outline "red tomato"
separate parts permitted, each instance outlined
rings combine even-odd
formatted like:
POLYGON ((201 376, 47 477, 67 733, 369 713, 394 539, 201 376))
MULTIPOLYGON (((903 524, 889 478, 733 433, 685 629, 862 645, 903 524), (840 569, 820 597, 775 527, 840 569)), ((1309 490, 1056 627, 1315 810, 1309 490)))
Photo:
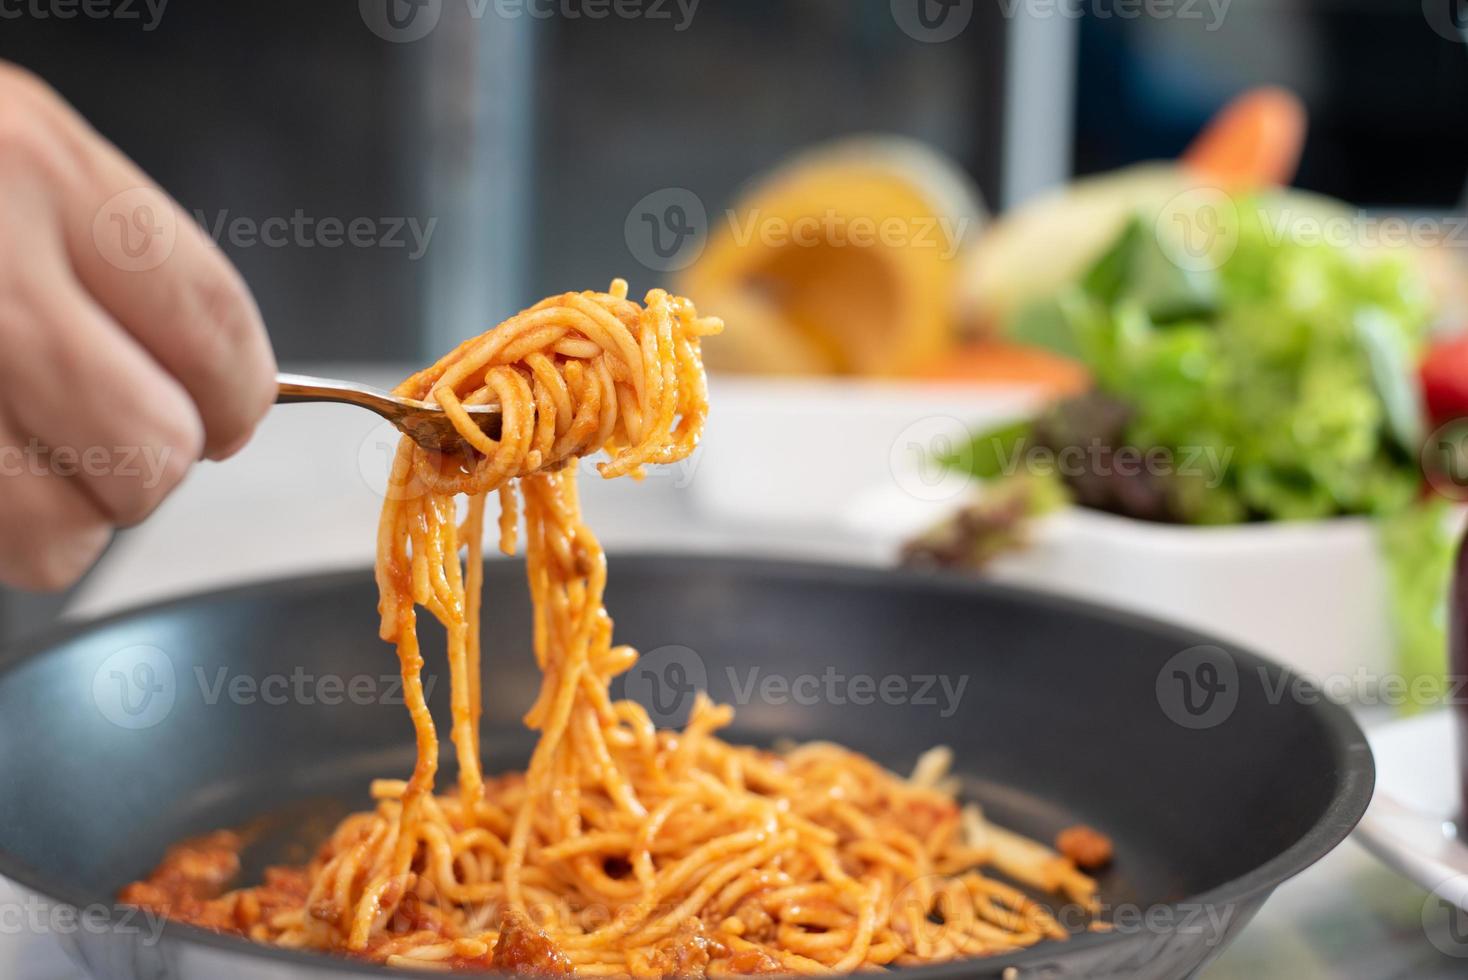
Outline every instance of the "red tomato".
POLYGON ((1431 345, 1420 368, 1421 383, 1428 413, 1435 426, 1455 419, 1468 417, 1468 332, 1431 345))

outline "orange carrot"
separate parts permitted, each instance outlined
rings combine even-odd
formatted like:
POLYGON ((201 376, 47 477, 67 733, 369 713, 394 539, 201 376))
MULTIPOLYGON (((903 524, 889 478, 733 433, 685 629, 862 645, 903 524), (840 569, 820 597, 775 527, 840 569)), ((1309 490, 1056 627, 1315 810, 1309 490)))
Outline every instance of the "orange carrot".
POLYGON ((966 344, 950 349, 922 370, 916 372, 916 376, 928 380, 947 382, 996 385, 1011 384, 1036 385, 1057 398, 1080 393, 1091 387, 1089 372, 1079 362, 1049 352, 1040 348, 1000 341, 985 340, 966 344))
POLYGON ((1306 135, 1307 119, 1305 107, 1299 98, 1287 90, 1275 87, 1263 87, 1248 91, 1233 100, 1217 113, 1182 156, 1183 164, 1201 177, 1234 188, 1244 189, 1274 185, 1287 185, 1295 174, 1306 135))

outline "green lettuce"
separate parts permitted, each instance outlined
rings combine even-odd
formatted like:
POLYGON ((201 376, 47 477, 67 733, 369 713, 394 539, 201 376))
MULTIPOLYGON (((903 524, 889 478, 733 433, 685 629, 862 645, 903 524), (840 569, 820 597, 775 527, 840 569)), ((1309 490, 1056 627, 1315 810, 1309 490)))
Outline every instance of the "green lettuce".
POLYGON ((1020 311, 1006 326, 1012 337, 1084 361, 1096 380, 1091 404, 978 438, 967 458, 978 476, 995 475, 995 454, 1026 438, 1050 446, 1163 447, 1174 461, 1200 457, 1224 462, 1207 473, 1178 471, 1146 482, 1092 474, 1067 479, 1067 490, 1079 502, 1148 519, 1207 524, 1367 515, 1377 518, 1401 670, 1409 677, 1441 677, 1445 650, 1444 604, 1452 550, 1441 502, 1425 502, 1418 458, 1423 436, 1415 367, 1424 346, 1430 313, 1427 288, 1411 256, 1402 250, 1368 250, 1295 234, 1290 229, 1319 227, 1318 218, 1347 218, 1342 212, 1310 213, 1329 206, 1294 194, 1208 202, 1193 211, 1140 212, 1084 275, 1061 291, 1020 311), (1116 412, 1097 412, 1097 397, 1126 407, 1118 433, 1116 412))
POLYGON ((1018 315, 1008 327, 1015 338, 1079 358, 1091 368, 1100 391, 1124 400, 1134 411, 1124 439, 1133 447, 1167 446, 1182 455, 1210 449, 1230 460, 1220 479, 1177 480, 1175 508, 1186 523, 1313 519, 1337 514, 1393 514, 1413 501, 1420 483, 1415 457, 1421 436, 1414 371, 1428 324, 1427 294, 1415 266, 1406 257, 1289 237, 1291 213, 1277 202, 1262 198, 1243 201, 1208 228, 1211 251, 1198 249, 1196 226, 1138 215, 1080 281, 1018 315))

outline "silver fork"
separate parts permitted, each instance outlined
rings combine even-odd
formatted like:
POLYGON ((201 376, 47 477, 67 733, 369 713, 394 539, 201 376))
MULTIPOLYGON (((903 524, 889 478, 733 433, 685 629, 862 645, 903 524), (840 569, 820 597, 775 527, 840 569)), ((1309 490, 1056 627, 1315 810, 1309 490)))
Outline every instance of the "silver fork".
MULTIPOLYGON (((284 373, 277 374, 277 403, 329 402, 347 404, 365 408, 381 416, 424 448, 446 452, 462 451, 468 448, 447 415, 440 407, 417 400, 399 397, 377 388, 352 382, 284 373)), ((467 406, 467 411, 492 439, 500 436, 501 411, 499 405, 467 406)))

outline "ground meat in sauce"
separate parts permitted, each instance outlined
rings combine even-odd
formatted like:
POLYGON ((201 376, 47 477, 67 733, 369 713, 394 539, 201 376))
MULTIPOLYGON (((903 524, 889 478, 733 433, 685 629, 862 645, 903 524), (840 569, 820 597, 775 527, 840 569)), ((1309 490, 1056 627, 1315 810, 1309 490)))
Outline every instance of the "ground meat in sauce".
POLYGON ((777 959, 762 950, 756 949, 745 949, 734 953, 721 963, 732 973, 750 975, 789 972, 777 959))
POLYGON ((300 909, 304 904, 310 887, 306 868, 274 867, 266 869, 261 884, 242 893, 225 893, 240 870, 239 854, 245 840, 233 831, 220 831, 174 845, 147 879, 129 884, 120 891, 118 901, 159 913, 169 918, 211 930, 248 935, 251 925, 288 909, 300 909))
POLYGON ((695 980, 706 976, 712 959, 728 956, 728 950, 721 944, 711 939, 704 933, 701 922, 696 918, 689 917, 675 934, 656 944, 649 959, 649 964, 660 976, 685 980, 695 980))
POLYGON ((553 942, 522 913, 508 908, 503 914, 500 936, 495 946, 489 966, 493 969, 513 972, 521 975, 546 977, 569 976, 574 972, 570 961, 553 942))
POLYGON ((1113 846, 1109 837, 1087 826, 1078 824, 1064 830, 1056 838, 1056 848, 1061 854, 1070 859, 1082 870, 1097 870, 1109 864, 1113 856, 1113 846))
POLYGON ((757 898, 744 900, 736 909, 734 915, 743 925, 742 937, 753 942, 769 942, 774 940, 777 930, 775 921, 757 898))
POLYGON ((243 841, 237 833, 220 831, 172 846, 149 878, 126 886, 119 894, 119 901, 157 912, 173 919, 220 931, 241 931, 232 901, 220 900, 220 896, 239 871, 239 854, 243 841))

